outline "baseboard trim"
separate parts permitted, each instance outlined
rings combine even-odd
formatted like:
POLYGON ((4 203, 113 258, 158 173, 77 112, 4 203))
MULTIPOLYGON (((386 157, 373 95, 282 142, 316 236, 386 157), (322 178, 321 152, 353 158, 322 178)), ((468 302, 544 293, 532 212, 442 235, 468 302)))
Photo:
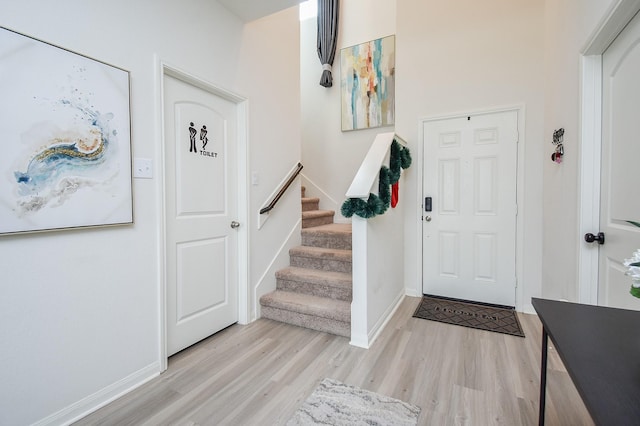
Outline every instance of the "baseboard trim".
POLYGON ((414 288, 405 288, 405 295, 409 297, 422 297, 422 292, 414 288))
POLYGON ((368 340, 366 336, 364 335, 358 335, 356 336, 352 335, 349 344, 352 346, 358 347, 366 349, 369 349, 369 345, 367 341, 368 340))
POLYGON ((522 312, 528 314, 532 314, 537 315, 537 313, 531 303, 527 303, 529 304, 524 304, 523 309, 522 307, 522 312))
POLYGON ((157 361, 110 385, 92 394, 47 417, 36 422, 31 426, 65 425, 69 425, 73 423, 137 388, 156 377, 160 375, 160 362, 157 361))
POLYGON ((389 306, 371 330, 366 334, 362 333, 356 334, 351 336, 350 345, 366 349, 369 349, 374 342, 384 329, 399 307, 404 299, 405 295, 405 289, 403 289, 396 297, 393 303, 389 305, 389 306))
POLYGON ((371 346, 384 329, 395 313, 401 304, 405 296, 404 287, 402 290, 396 297, 393 303, 389 305, 389 306, 385 312, 369 333, 369 347, 371 346))

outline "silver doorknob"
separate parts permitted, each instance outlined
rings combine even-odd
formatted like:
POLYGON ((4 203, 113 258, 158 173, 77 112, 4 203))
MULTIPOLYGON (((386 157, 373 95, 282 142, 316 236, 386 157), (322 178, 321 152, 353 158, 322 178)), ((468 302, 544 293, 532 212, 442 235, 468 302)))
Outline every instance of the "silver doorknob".
POLYGON ((240 225, 240 223, 236 221, 232 221, 230 225, 231 228, 234 229, 238 228, 240 225))
POLYGON ((425 219, 425 221, 430 222, 432 219, 432 217, 430 216, 426 216, 425 219))

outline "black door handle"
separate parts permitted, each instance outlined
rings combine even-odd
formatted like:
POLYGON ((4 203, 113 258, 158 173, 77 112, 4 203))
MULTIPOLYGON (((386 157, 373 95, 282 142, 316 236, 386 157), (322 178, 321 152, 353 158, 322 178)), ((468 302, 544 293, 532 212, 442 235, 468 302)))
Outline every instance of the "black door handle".
POLYGON ((597 241, 599 245, 601 245, 605 243, 605 234, 602 232, 600 232, 596 235, 589 233, 585 234, 584 238, 586 242, 591 243, 597 241))

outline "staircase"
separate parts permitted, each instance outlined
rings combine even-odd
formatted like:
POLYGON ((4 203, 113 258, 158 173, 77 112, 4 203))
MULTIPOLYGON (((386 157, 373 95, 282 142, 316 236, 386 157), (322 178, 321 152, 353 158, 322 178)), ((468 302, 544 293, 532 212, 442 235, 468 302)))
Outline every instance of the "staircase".
POLYGON ((262 317, 350 338, 351 324, 352 277, 351 234, 351 224, 333 224, 334 211, 319 210, 319 198, 305 198, 305 188, 302 187, 302 246, 295 247, 290 250, 290 266, 276 272, 276 290, 260 298, 262 317))

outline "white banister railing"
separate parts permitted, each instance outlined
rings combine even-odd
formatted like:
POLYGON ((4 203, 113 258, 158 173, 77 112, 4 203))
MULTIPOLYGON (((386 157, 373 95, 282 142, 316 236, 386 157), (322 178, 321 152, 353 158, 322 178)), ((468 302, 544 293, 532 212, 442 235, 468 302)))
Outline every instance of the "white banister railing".
POLYGON ((388 153, 391 145, 395 139, 401 145, 406 146, 406 142, 400 138, 393 132, 378 134, 364 159, 349 188, 346 193, 346 197, 351 198, 362 198, 366 199, 369 195, 379 175, 380 169, 384 160, 388 153))

